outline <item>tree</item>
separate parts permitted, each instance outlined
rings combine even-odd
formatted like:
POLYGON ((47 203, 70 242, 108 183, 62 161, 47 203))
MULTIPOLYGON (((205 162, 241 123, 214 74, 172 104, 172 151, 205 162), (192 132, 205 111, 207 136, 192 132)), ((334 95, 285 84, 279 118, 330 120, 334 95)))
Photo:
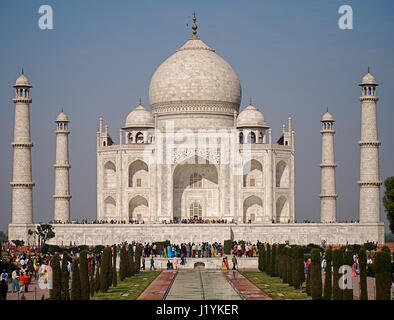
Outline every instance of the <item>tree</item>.
POLYGON ((320 300, 322 296, 322 282, 321 265, 321 261, 320 250, 316 248, 315 248, 311 250, 311 274, 310 278, 311 282, 311 295, 313 300, 320 300))
POLYGON ((68 253, 65 251, 63 254, 62 264, 61 269, 62 274, 61 275, 61 284, 62 282, 61 288, 62 300, 70 300, 69 289, 69 281, 68 262, 68 253))
POLYGON ((36 227, 36 230, 33 230, 29 229, 28 232, 29 235, 33 235, 33 234, 38 236, 39 243, 39 247, 40 246, 44 245, 47 241, 55 237, 55 234, 53 230, 54 229, 52 225, 48 224, 41 224, 36 227))
POLYGON ((368 300, 367 283, 367 272, 366 268, 367 264, 367 258, 366 251, 364 248, 360 248, 358 255, 359 266, 360 280, 360 300, 368 300))
POLYGON ((61 278, 61 273, 59 256, 60 255, 56 254, 52 257, 52 288, 50 291, 50 300, 60 300, 62 299, 61 292, 61 287, 62 283, 61 278))
POLYGON ((120 281, 124 281, 124 280, 126 277, 126 256, 125 247, 123 244, 120 251, 120 258, 119 271, 119 275, 120 281))
POLYGON ((261 244, 258 252, 258 269, 261 271, 263 271, 263 262, 264 256, 263 251, 264 253, 264 248, 263 244, 261 244))
POLYGON ((268 276, 270 273, 270 266, 271 252, 271 248, 270 244, 267 244, 265 256, 265 272, 268 276))
POLYGON ((80 273, 81 293, 81 300, 89 300, 90 296, 90 289, 89 280, 88 269, 87 252, 84 250, 80 252, 79 262, 80 268, 79 266, 80 273))
POLYGON ((282 271, 282 282, 284 283, 288 283, 287 274, 288 276, 287 269, 287 265, 288 253, 289 249, 288 247, 284 247, 283 250, 283 256, 281 269, 282 271))
POLYGON ((375 279, 376 283, 376 300, 390 300, 391 276, 391 254, 389 249, 386 245, 381 251, 376 253, 375 261, 376 267, 375 279))
POLYGON ((113 247, 113 264, 112 262, 113 268, 113 275, 112 284, 115 288, 117 285, 117 277, 116 262, 117 252, 117 248, 115 244, 113 247))
POLYGON ((78 259, 74 259, 74 266, 72 274, 71 293, 71 300, 81 300, 81 285, 80 278, 79 263, 78 259))
POLYGON ((98 292, 100 289, 101 284, 100 283, 101 278, 100 271, 100 267, 97 267, 95 278, 95 292, 98 292))
MULTIPOLYGON (((348 250, 344 253, 343 260, 343 265, 347 265, 351 270, 353 263, 353 255, 352 251, 348 250)), ((345 288, 343 291, 343 300, 353 300, 353 283, 350 284, 351 288, 352 289, 345 288)), ((352 280, 349 281, 353 282, 353 277, 348 277, 352 280)))
POLYGON ((298 248, 297 246, 297 258, 296 262, 297 266, 297 282, 295 288, 297 289, 301 289, 304 282, 305 282, 304 263, 304 247, 299 246, 298 248))
POLYGON ((325 253, 326 264, 326 268, 324 286, 324 300, 331 300, 332 296, 332 249, 327 249, 325 253))
POLYGON ((272 245, 271 257, 270 262, 271 262, 270 269, 270 275, 271 277, 275 277, 276 275, 275 271, 276 269, 276 256, 277 248, 275 244, 272 245))
POLYGON ((339 268, 342 266, 343 262, 343 252, 339 249, 337 249, 333 251, 333 265, 334 269, 333 282, 333 300, 342 300, 343 298, 343 292, 341 288, 339 286, 339 282, 341 277, 339 273, 339 268))
POLYGON ((138 274, 140 272, 141 264, 141 247, 138 243, 136 246, 135 257, 136 268, 135 269, 136 274, 138 274))
POLYGON ((134 250, 132 244, 129 244, 128 249, 130 263, 129 261, 129 267, 128 272, 129 270, 128 276, 130 277, 134 275, 135 273, 135 267, 134 254, 134 250))
POLYGON ((292 258, 293 248, 288 248, 287 263, 286 269, 287 271, 287 281, 290 286, 293 286, 292 264, 293 264, 292 258))
POLYGON ((394 176, 392 176, 387 178, 384 182, 385 191, 384 193, 383 202, 389 223, 389 227, 392 234, 394 234, 394 176))
POLYGON ((113 274, 112 253, 111 247, 109 247, 109 254, 110 252, 109 261, 109 269, 107 281, 109 282, 107 284, 108 288, 112 285, 113 279, 113 274))
POLYGON ((100 277, 101 275, 100 284, 100 291, 105 293, 108 289, 110 281, 109 282, 109 277, 113 278, 112 277, 112 274, 110 274, 111 254, 111 249, 107 246, 103 251, 103 257, 100 277))
POLYGON ((292 276, 292 285, 296 288, 298 287, 299 279, 298 281, 297 264, 297 255, 298 247, 296 246, 292 248, 292 272, 291 270, 292 276))
POLYGON ((90 277, 89 283, 90 287, 90 296, 91 298, 94 297, 95 289, 95 280, 94 271, 93 271, 90 277))

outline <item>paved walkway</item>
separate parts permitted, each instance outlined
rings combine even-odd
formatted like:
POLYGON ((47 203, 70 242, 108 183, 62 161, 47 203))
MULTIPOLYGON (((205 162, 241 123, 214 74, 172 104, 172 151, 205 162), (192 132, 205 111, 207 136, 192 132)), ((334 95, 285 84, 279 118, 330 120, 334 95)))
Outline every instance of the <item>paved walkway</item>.
POLYGON ((186 271, 180 271, 177 276, 165 300, 240 300, 242 299, 226 279, 222 271, 208 270, 190 270, 186 271))
POLYGON ((246 278, 236 271, 229 271, 225 272, 216 270, 182 270, 180 271, 163 271, 138 298, 137 300, 230 300, 272 300, 268 295, 258 288, 246 278))
MULTIPOLYGON (((29 284, 28 289, 28 293, 24 292, 25 299, 28 300, 41 300, 41 299, 43 295, 46 300, 49 296, 49 290, 47 289, 40 289, 38 285, 37 280, 32 280, 31 284, 29 284)), ((11 293, 12 285, 13 284, 9 284, 8 289, 7 300, 20 300, 21 298, 21 294, 15 293, 11 293)))
POLYGON ((241 274, 237 271, 228 270, 230 271, 223 272, 227 278, 241 295, 243 296, 245 300, 272 300, 272 298, 270 297, 241 274))
POLYGON ((163 300, 174 278, 176 277, 177 271, 164 271, 159 274, 159 275, 144 291, 137 299, 138 300, 163 300))

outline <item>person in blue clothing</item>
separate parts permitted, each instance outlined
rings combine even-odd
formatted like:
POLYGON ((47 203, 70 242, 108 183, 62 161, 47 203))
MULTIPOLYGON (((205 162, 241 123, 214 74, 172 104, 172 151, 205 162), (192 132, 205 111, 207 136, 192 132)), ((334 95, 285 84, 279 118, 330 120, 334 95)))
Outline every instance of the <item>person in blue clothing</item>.
POLYGON ((151 255, 150 264, 150 270, 152 270, 152 269, 156 270, 154 263, 154 257, 155 256, 151 255))

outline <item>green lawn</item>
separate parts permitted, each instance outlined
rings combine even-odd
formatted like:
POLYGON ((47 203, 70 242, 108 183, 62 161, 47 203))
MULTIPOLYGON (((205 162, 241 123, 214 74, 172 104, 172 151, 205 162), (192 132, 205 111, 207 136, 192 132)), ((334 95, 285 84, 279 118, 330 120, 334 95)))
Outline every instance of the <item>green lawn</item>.
POLYGON ((117 287, 110 287, 106 293, 99 292, 94 295, 93 300, 136 300, 137 298, 145 289, 160 273, 160 271, 142 271, 136 275, 129 278, 126 278, 123 282, 118 279, 117 287))
POLYGON ((305 289, 305 282, 303 285, 302 290, 297 290, 287 284, 282 283, 282 279, 278 277, 271 277, 266 274, 262 272, 253 272, 245 271, 240 273, 273 299, 276 300, 309 300, 312 298, 306 294, 305 289))

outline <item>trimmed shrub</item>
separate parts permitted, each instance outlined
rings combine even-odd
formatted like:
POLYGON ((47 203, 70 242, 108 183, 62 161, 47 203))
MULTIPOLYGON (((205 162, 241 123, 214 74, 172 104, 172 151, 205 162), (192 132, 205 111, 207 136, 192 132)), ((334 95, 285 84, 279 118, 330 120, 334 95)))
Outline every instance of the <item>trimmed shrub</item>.
POLYGON ((100 267, 97 267, 95 278, 95 292, 98 292, 100 289, 101 284, 100 283, 101 278, 100 271, 100 267))
POLYGON ((60 260, 58 254, 55 254, 52 258, 52 288, 50 291, 50 300, 61 300, 61 288, 62 284, 61 277, 60 260))
POLYGON ((342 300, 343 298, 343 290, 339 287, 339 283, 341 275, 339 273, 339 269, 341 265, 342 267, 343 261, 343 253, 341 250, 337 249, 333 251, 333 265, 334 269, 333 282, 333 300, 342 300))
POLYGON ((68 263, 68 253, 64 251, 63 255, 61 271, 62 272, 61 279, 62 284, 61 286, 62 296, 62 300, 70 300, 69 287, 69 280, 68 263))
POLYGON ((290 286, 293 286, 293 282, 292 267, 292 256, 293 250, 292 248, 288 248, 287 253, 287 268, 286 266, 287 274, 287 281, 290 286))
POLYGON ((126 268, 126 250, 124 244, 121 248, 120 253, 120 260, 119 271, 119 275, 120 281, 124 281, 124 278, 125 280, 127 274, 126 273, 127 269, 126 268))
POLYGON ((276 257, 277 247, 274 243, 274 245, 272 245, 271 257, 270 262, 271 262, 270 269, 270 276, 273 277, 277 276, 275 272, 276 268, 276 257))
POLYGON ((109 277, 113 278, 112 277, 112 274, 110 274, 111 254, 111 249, 108 247, 106 247, 103 252, 103 259, 101 268, 100 281, 100 291, 105 293, 108 289, 110 281, 109 282, 109 277))
POLYGON ((375 259, 376 269, 375 277, 376 285, 376 300, 390 300, 391 278, 391 257, 390 250, 383 250, 376 253, 375 259))
POLYGON ((324 300, 331 300, 332 296, 332 253, 333 255, 332 249, 327 249, 325 253, 326 264, 326 268, 324 286, 324 300))
POLYGON ((271 260, 271 248, 270 244, 267 244, 265 260, 266 261, 265 266, 265 272, 268 276, 270 274, 271 260))
POLYGON ((361 248, 359 251, 358 256, 359 265, 360 281, 360 300, 368 300, 367 281, 367 272, 366 268, 367 264, 367 259, 366 252, 365 248, 361 248))
POLYGON ((90 289, 89 282, 88 269, 87 252, 83 249, 80 253, 79 259, 79 263, 81 290, 81 300, 89 300, 90 296, 90 289))
MULTIPOLYGON (((346 265, 350 267, 351 270, 353 263, 353 252, 349 250, 348 250, 344 253, 343 260, 343 265, 346 265)), ((351 285, 350 283, 352 289, 344 289, 343 292, 343 300, 353 300, 353 278, 352 276, 350 277, 351 285)), ((348 285, 350 285, 349 284, 345 283, 348 285)))
POLYGON ((263 267, 264 251, 265 253, 264 246, 262 245, 260 245, 260 248, 258 252, 258 269, 261 271, 263 271, 263 267))
POLYGON ((232 244, 233 246, 233 241, 231 240, 224 240, 223 249, 224 253, 228 255, 231 254, 232 244))
POLYGON ((284 247, 283 250, 283 257, 281 266, 282 276, 282 282, 284 283, 288 283, 288 279, 287 278, 288 274, 287 269, 288 252, 289 248, 288 247, 284 247))
POLYGON ((304 282, 305 282, 304 263, 304 247, 297 247, 296 252, 296 262, 297 266, 296 270, 297 274, 297 283, 295 284, 295 288, 297 289, 301 289, 304 282))
POLYGON ((140 271, 141 265, 141 247, 138 243, 136 246, 135 257, 135 271, 137 275, 140 271))
POLYGON ((79 263, 78 259, 74 259, 74 261, 73 266, 74 264, 72 275, 71 294, 71 300, 81 300, 81 285, 80 278, 79 263))
POLYGON ((116 266, 117 248, 115 244, 113 247, 112 259, 113 259, 112 263, 113 269, 112 275, 113 273, 112 284, 115 288, 117 285, 117 273, 116 266))
POLYGON ((321 261, 320 250, 316 248, 315 248, 311 250, 311 274, 310 278, 311 284, 311 295, 313 300, 320 300, 322 296, 322 282, 321 265, 321 261))

